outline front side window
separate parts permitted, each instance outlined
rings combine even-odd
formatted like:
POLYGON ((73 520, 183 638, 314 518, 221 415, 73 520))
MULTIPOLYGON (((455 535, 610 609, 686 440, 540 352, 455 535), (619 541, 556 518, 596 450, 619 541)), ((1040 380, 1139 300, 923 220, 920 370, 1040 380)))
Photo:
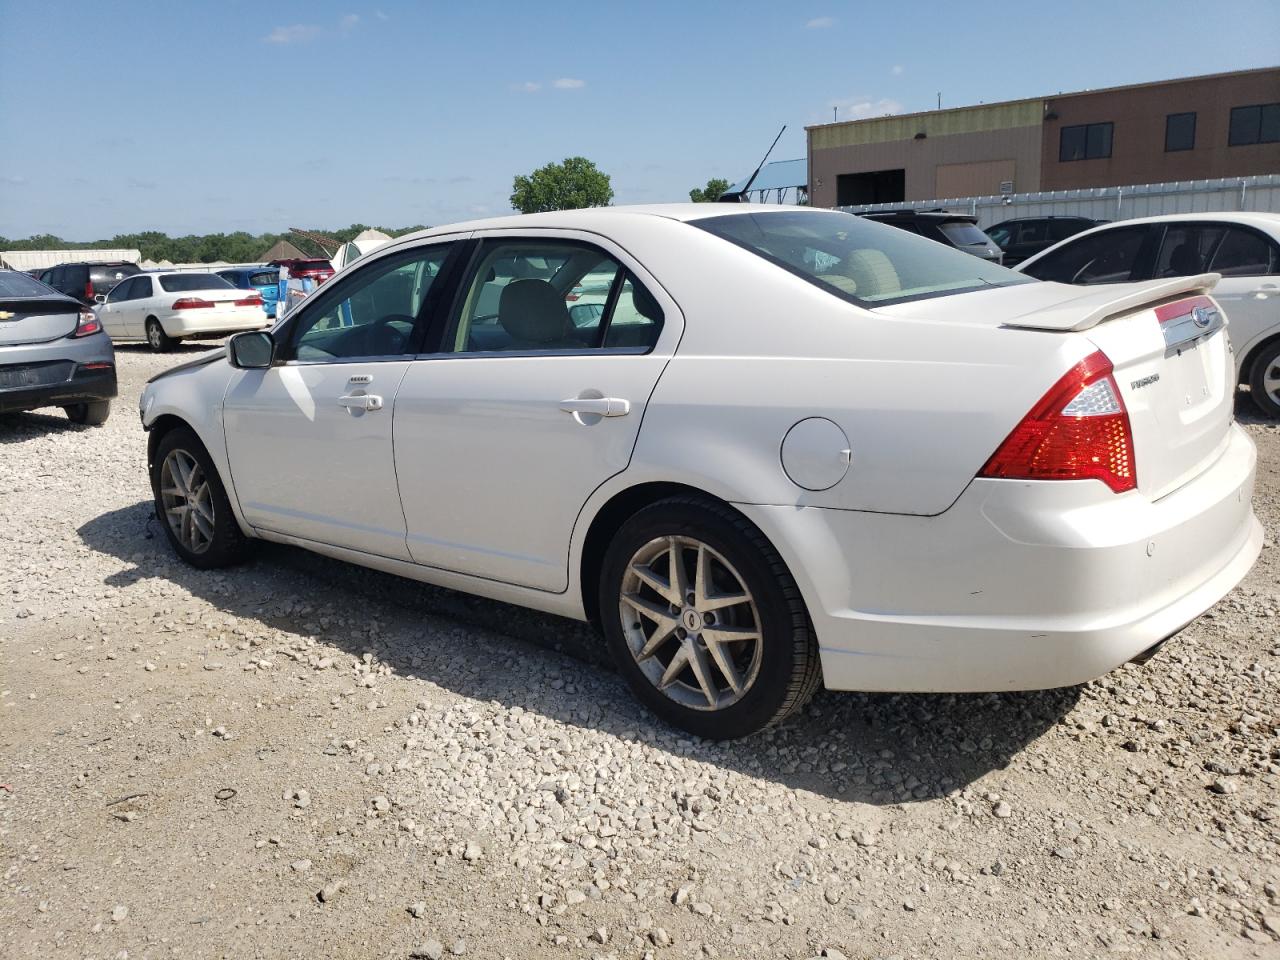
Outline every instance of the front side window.
POLYGON ((1219 225, 1173 225, 1166 229, 1153 276, 1158 279, 1176 277, 1192 276, 1205 272, 1210 256, 1222 237, 1224 230, 1219 225))
POLYGON ((1060 151, 1059 160, 1063 162, 1080 160, 1110 158, 1112 150, 1113 122, 1104 122, 1063 127, 1060 132, 1060 151))
POLYGON ((1005 248, 1011 243, 1016 225, 1007 223, 998 225, 986 231, 989 238, 998 246, 1005 248))
POLYGON ((1214 252, 1207 271, 1229 276, 1260 276, 1280 273, 1280 257, 1275 246, 1260 234, 1250 230, 1232 227, 1227 227, 1223 238, 1214 252))
POLYGON ((136 278, 130 278, 116 285, 106 298, 106 302, 111 303, 117 303, 134 298, 132 292, 140 281, 136 278))
POLYGON ((656 301, 607 253, 589 244, 566 241, 494 239, 481 245, 475 266, 441 348, 446 353, 502 352, 507 353, 562 352, 604 347, 650 349, 656 341, 663 317, 656 301))
POLYGON ((811 210, 737 213, 691 221, 692 225, 737 245, 839 297, 867 307, 920 298, 954 294, 982 288, 1028 282, 1026 278, 1010 270, 938 242, 847 213, 811 210))
POLYGON ((1236 146, 1280 142, 1280 102, 1271 104, 1253 105, 1233 108, 1230 113, 1229 130, 1229 146, 1236 146))
POLYGON ((1114 283, 1142 279, 1138 265, 1148 233, 1148 228, 1140 226, 1101 231, 1068 243, 1024 268, 1023 273, 1040 280, 1077 284, 1114 283))
POLYGON ((1192 112, 1186 112, 1167 115, 1166 120, 1165 151, 1169 152, 1184 151, 1193 149, 1195 145, 1196 113, 1192 112))
POLYGON ((345 279, 337 288, 326 290, 304 305, 292 333, 290 347, 283 358, 314 362, 359 358, 399 356, 409 349, 415 326, 429 307, 428 297, 445 265, 453 244, 440 244, 403 252, 371 262, 345 279))

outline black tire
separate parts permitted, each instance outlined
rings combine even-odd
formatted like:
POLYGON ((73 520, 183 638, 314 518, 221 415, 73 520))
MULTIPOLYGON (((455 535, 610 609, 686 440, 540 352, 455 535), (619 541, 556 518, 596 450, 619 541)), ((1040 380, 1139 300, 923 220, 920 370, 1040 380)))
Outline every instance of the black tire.
POLYGON ((669 498, 642 509, 623 524, 606 551, 599 584, 599 608, 605 637, 615 662, 637 698, 670 724, 707 739, 721 740, 745 737, 796 712, 806 704, 820 683, 821 675, 817 643, 800 591, 777 551, 754 525, 726 505, 695 496, 669 498), (659 690, 640 668, 624 633, 621 596, 628 567, 636 553, 654 540, 673 535, 701 542, 727 561, 757 604, 761 650, 756 677, 736 701, 719 709, 698 709, 681 704, 659 690))
POLYGON ((1280 339, 1264 346, 1254 359, 1250 370, 1249 377, 1252 398, 1256 406, 1265 414, 1273 418, 1280 418, 1280 389, 1267 390, 1264 382, 1269 371, 1280 374, 1280 339))
POLYGON ((226 567, 244 561, 252 552, 252 541, 240 530, 214 462, 196 434, 189 427, 178 427, 165 434, 158 444, 150 470, 156 516, 171 545, 181 558, 191 565, 203 569, 226 567), (208 484, 208 499, 213 511, 212 538, 203 550, 195 550, 176 535, 166 515, 161 489, 162 472, 167 458, 175 450, 184 452, 198 464, 208 484))
POLYGON ((110 412, 110 401, 105 400, 87 402, 65 406, 64 411, 70 420, 78 424, 93 426, 98 426, 103 424, 108 420, 110 412))
POLYGON ((147 343, 154 352, 169 352, 176 348, 180 339, 171 337, 165 332, 161 323, 154 317, 147 317, 145 325, 147 343))

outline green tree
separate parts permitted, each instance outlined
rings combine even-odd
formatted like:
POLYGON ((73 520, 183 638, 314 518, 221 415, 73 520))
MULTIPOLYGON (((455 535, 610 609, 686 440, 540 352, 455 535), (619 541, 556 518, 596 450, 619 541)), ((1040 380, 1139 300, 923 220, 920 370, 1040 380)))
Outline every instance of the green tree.
POLYGON ((710 178, 704 188, 694 188, 689 191, 690 200, 695 203, 706 202, 715 202, 723 194, 729 190, 730 184, 727 180, 720 178, 710 178))
POLYGON ((529 213, 602 206, 608 205, 614 197, 609 176, 601 171, 590 161, 581 157, 570 157, 559 163, 550 163, 536 170, 528 176, 516 175, 510 200, 512 207, 522 213, 529 213))

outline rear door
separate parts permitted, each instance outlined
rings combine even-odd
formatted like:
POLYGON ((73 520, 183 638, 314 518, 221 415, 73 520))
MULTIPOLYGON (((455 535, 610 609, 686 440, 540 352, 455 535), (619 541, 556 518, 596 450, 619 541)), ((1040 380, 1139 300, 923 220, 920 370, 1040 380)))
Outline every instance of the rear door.
POLYGON ((138 339, 145 339, 146 334, 145 327, 146 318, 161 309, 157 299, 156 277, 148 275, 138 275, 131 284, 129 300, 123 304, 123 320, 127 336, 138 339))
POLYGON ((411 555, 416 563, 555 592, 567 588, 569 542, 580 510, 596 487, 628 465, 648 400, 679 339, 683 321, 649 274, 618 247, 600 236, 550 230, 536 237, 503 232, 484 234, 434 352, 411 363, 395 401, 395 460, 411 555), (608 274, 610 291, 604 307, 571 299, 582 280, 598 285, 608 274))

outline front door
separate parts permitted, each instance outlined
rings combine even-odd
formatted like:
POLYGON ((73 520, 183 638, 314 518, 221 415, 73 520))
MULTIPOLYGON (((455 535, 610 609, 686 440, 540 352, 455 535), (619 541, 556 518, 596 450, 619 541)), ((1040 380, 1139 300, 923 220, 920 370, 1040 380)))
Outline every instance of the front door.
POLYGON ((661 303, 648 291, 657 285, 640 277, 638 267, 596 237, 590 243, 568 234, 542 240, 496 235, 482 241, 435 353, 412 364, 402 383, 394 411, 396 465, 411 554, 417 563, 554 592, 566 589, 569 545, 579 510, 599 485, 628 465, 648 399, 679 338, 680 322, 673 304, 661 303))
POLYGON ((392 410, 396 394, 437 297, 430 295, 453 245, 442 243, 381 255, 303 304, 278 333, 277 363, 265 370, 243 370, 230 384, 224 403, 224 421, 231 472, 244 516, 253 527, 386 557, 409 560, 392 453, 392 410))
POLYGON ((130 292, 138 278, 128 278, 116 286, 106 297, 105 301, 96 308, 95 312, 107 335, 113 339, 122 339, 128 337, 127 320, 130 292))

